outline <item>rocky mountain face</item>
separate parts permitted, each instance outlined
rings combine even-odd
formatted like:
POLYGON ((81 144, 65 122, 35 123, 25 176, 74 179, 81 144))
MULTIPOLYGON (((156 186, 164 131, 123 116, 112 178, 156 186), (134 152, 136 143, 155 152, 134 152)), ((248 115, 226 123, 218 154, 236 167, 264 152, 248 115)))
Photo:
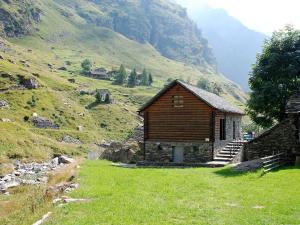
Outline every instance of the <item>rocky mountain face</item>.
POLYGON ((128 38, 141 43, 149 43, 164 56, 171 59, 202 67, 208 66, 215 66, 215 58, 208 44, 207 40, 203 38, 201 31, 197 28, 196 24, 191 21, 188 16, 185 9, 167 0, 128 0, 124 1, 114 0, 87 0, 92 4, 87 8, 86 1, 66 2, 61 2, 61 4, 66 4, 67 7, 75 8, 77 13, 89 23, 102 27, 106 27, 120 33, 128 38))
POLYGON ((215 9, 207 7, 204 7, 198 10, 192 10, 191 13, 192 18, 196 21, 198 25, 202 30, 204 35, 212 46, 215 55, 216 55, 219 71, 231 80, 237 83, 245 90, 249 90, 248 84, 249 74, 252 64, 255 63, 257 53, 261 51, 261 47, 267 36, 261 33, 249 29, 240 22, 231 16, 223 9, 215 9))
POLYGON ((35 2, 28 0, 0 0, 0 35, 6 37, 4 36, 11 37, 18 37, 23 36, 27 34, 31 31, 33 23, 40 21, 40 16, 41 12, 39 8, 35 6, 35 2))

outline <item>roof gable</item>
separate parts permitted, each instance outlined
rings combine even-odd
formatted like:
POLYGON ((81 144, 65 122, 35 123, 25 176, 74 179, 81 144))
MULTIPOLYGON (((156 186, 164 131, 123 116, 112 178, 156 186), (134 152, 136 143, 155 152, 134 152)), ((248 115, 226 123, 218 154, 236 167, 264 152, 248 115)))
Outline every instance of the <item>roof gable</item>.
POLYGON ((211 107, 220 111, 232 113, 239 114, 243 115, 245 113, 243 111, 233 106, 226 101, 222 98, 214 94, 194 86, 190 85, 178 80, 175 80, 166 86, 156 95, 148 102, 143 106, 141 107, 139 111, 141 112, 148 108, 150 106, 169 90, 171 88, 177 84, 178 84, 190 92, 198 98, 206 103, 211 107))

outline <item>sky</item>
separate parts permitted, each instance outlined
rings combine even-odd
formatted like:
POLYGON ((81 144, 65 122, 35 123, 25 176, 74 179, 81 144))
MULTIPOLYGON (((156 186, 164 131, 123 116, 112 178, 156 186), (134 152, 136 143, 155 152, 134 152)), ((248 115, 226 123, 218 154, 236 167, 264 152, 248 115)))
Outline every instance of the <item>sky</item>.
POLYGON ((283 27, 287 24, 292 24, 296 28, 300 29, 300 0, 175 0, 184 7, 187 8, 190 14, 196 13, 198 9, 205 5, 215 8, 222 8, 226 10, 230 15, 237 19, 249 28, 258 31, 262 32, 266 34, 270 34, 274 31, 279 29, 283 27))

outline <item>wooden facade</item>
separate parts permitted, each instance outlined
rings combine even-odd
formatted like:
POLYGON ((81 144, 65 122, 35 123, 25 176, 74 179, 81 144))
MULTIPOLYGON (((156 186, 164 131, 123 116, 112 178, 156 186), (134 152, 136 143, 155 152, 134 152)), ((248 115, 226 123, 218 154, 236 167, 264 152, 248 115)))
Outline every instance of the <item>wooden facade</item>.
POLYGON ((159 100, 154 103, 144 111, 145 117, 145 126, 146 133, 145 135, 147 140, 163 140, 174 141, 178 140, 182 141, 191 140, 204 140, 212 137, 210 132, 212 120, 212 109, 206 103, 199 101, 199 99, 178 84, 162 95, 159 100), (183 107, 174 107, 172 98, 175 96, 183 96, 183 107))

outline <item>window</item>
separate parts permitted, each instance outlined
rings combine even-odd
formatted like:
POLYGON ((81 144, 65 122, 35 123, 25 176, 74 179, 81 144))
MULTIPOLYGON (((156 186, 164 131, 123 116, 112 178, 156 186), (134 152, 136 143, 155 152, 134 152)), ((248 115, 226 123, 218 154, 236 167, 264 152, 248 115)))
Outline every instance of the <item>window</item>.
POLYGON ((178 108, 183 107, 184 100, 183 102, 183 96, 174 96, 173 95, 172 100, 173 107, 178 108))
POLYGON ((226 120, 224 119, 220 119, 220 140, 226 140, 226 120))

